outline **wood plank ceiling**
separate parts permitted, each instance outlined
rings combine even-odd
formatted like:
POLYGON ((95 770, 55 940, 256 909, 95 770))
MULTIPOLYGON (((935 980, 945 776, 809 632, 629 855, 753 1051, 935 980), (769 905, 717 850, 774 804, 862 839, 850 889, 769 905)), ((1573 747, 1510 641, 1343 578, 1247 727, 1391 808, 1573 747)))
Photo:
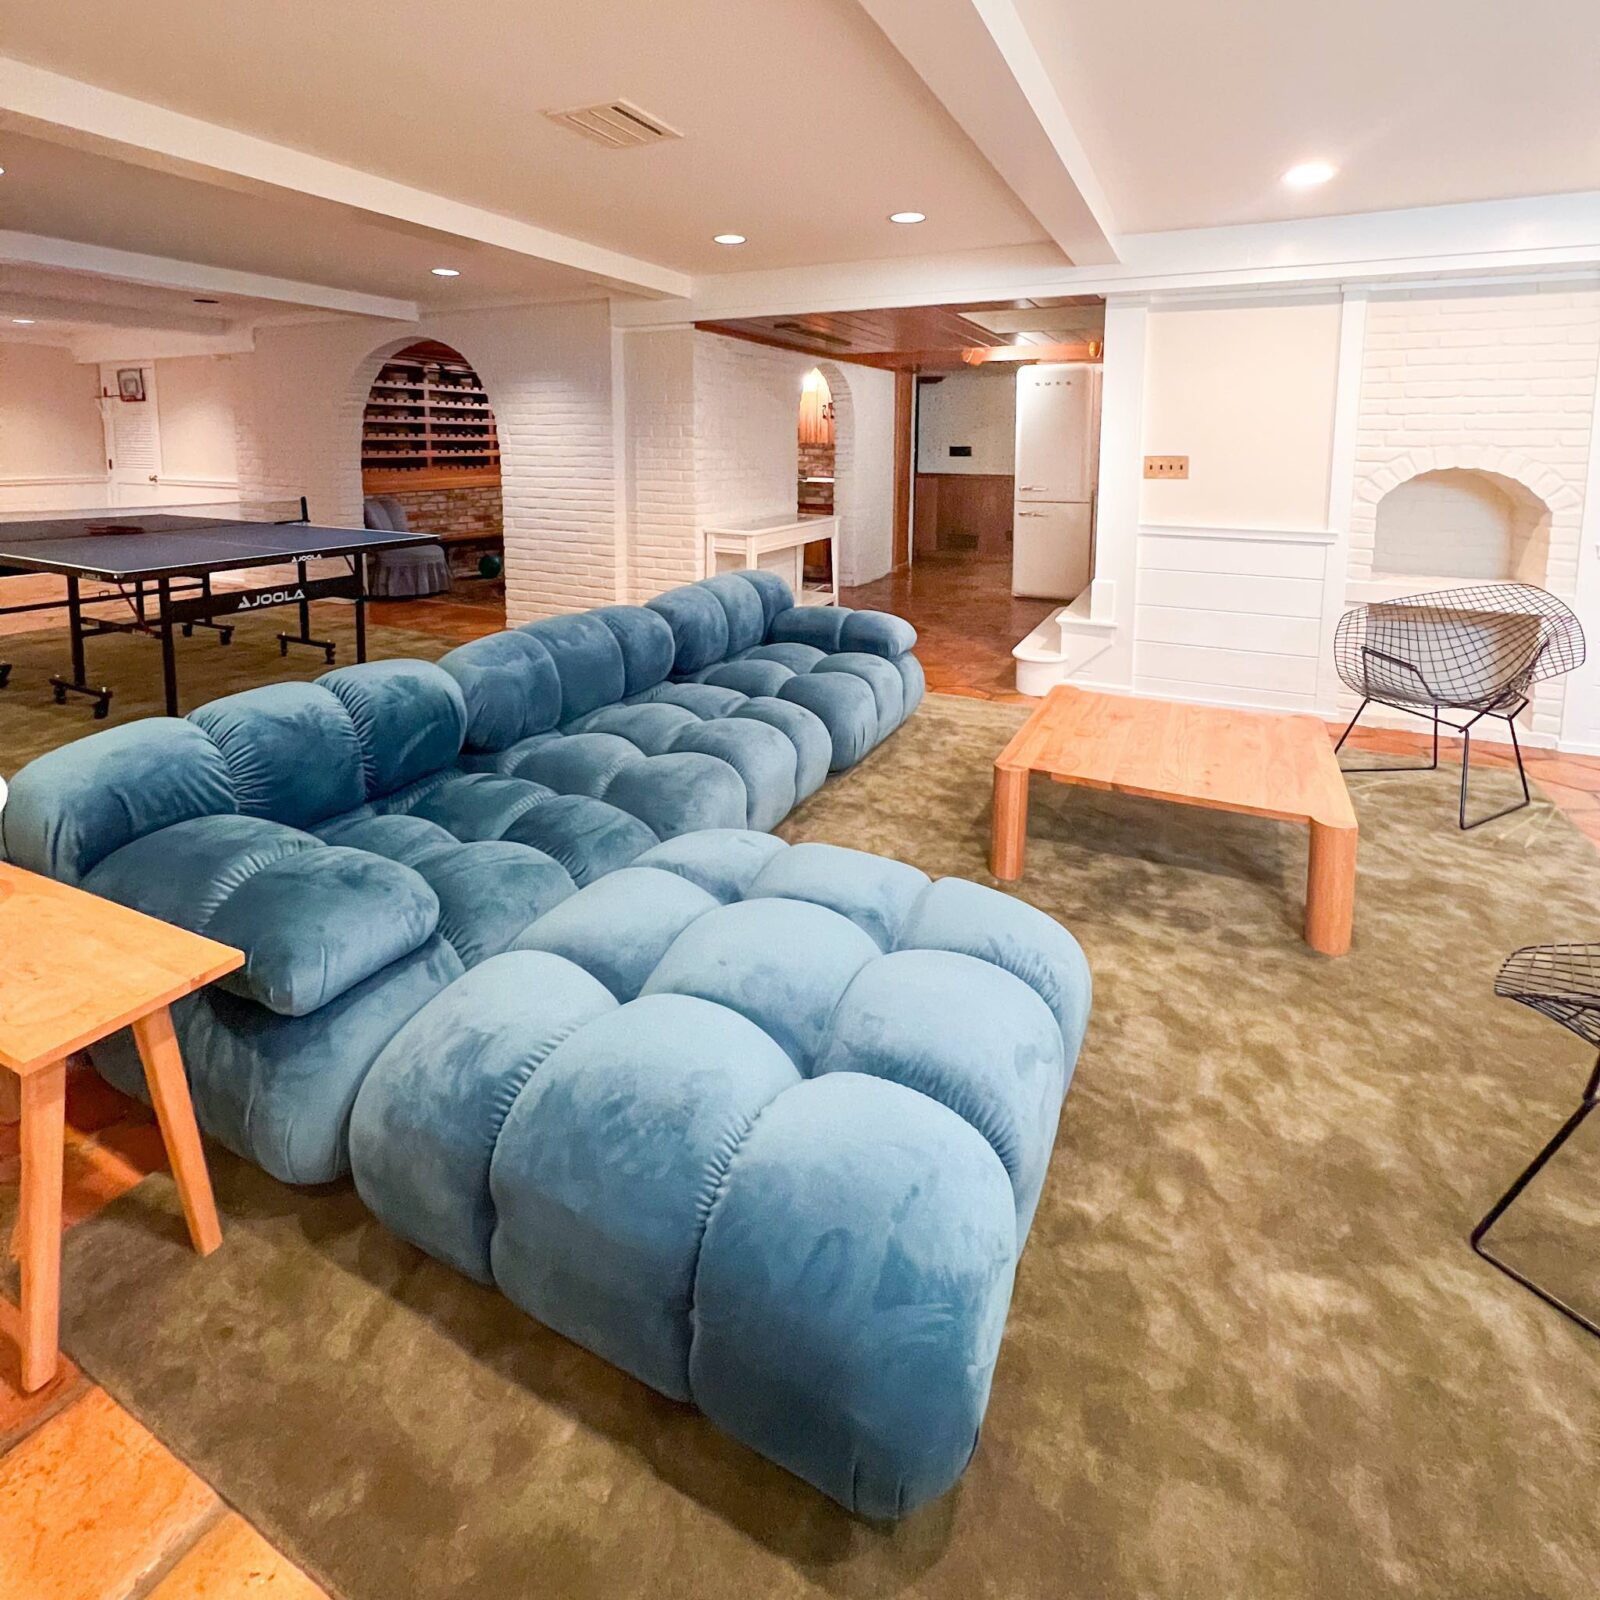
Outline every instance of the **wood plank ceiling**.
POLYGON ((1010 300, 960 306, 913 307, 697 322, 701 329, 814 356, 900 370, 928 370, 995 361, 1098 360, 1104 301, 1092 295, 1047 300, 1010 300))

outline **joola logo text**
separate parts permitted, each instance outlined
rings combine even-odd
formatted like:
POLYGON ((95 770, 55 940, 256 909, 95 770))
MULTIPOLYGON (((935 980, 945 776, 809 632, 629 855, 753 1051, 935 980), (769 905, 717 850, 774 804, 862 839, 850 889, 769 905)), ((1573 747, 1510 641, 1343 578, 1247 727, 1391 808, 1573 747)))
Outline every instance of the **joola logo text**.
POLYGON ((238 603, 239 610, 269 607, 296 602, 306 598, 303 589, 296 588, 260 592, 259 594, 241 597, 238 603))

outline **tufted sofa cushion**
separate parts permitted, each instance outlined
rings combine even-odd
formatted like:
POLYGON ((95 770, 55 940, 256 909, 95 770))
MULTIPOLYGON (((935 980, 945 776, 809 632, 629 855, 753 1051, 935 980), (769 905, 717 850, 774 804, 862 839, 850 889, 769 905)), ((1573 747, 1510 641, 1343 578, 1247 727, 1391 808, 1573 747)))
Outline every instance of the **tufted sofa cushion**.
POLYGON ((986 1403, 1017 1259, 1033 1215, 1089 1005, 1089 971, 1075 940, 1048 917, 1004 895, 859 852, 739 830, 682 835, 562 901, 512 943, 418 1010, 382 1051, 356 1097, 350 1128, 351 1165, 363 1199, 390 1227, 666 1394, 695 1402, 720 1426, 866 1516, 894 1517, 953 1484, 971 1455, 986 1403))
POLYGON ((663 837, 693 829, 735 826, 769 829, 820 786, 828 773, 854 766, 919 704, 925 686, 910 625, 882 613, 798 607, 781 577, 761 571, 741 571, 666 592, 641 607, 612 606, 578 616, 557 617, 461 646, 439 662, 461 687, 467 715, 464 767, 530 779, 562 793, 583 793, 630 811, 663 837), (722 762, 742 784, 742 812, 737 789, 703 763, 637 766, 614 741, 627 741, 647 760, 695 753, 722 762), (560 740, 586 737, 582 747, 564 751, 560 740), (605 745, 586 736, 611 735, 605 745))

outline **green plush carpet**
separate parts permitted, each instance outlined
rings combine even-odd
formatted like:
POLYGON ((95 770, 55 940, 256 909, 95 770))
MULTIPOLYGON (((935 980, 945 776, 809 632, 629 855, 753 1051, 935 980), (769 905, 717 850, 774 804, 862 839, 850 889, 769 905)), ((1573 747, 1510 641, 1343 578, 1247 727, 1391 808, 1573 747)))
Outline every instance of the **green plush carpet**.
MULTIPOLYGON (((1578 1041, 1490 992, 1501 956, 1521 943, 1592 935, 1600 856, 1547 804, 1465 836, 1454 827, 1451 773, 1355 781, 1363 835, 1355 950, 1332 962, 1299 942, 1304 833, 1261 821, 1037 784, 1024 896, 1076 930, 1095 968, 1096 1005, 1036 1225, 1022 1263, 983 1440, 959 1489, 891 1530, 863 1525, 715 1430, 383 1232, 347 1186, 296 1193, 218 1154, 225 1247, 203 1263, 187 1252, 169 1181, 157 1176, 68 1236, 64 1341, 80 1362, 296 1560, 350 1600, 459 1596, 901 1596, 1136 1600, 1591 1596, 1599 1566, 1600 1346, 1476 1259, 1465 1244, 1470 1224, 1577 1099, 1588 1060, 1578 1041)), ((990 763, 1023 712, 935 696, 886 746, 795 814, 785 835, 869 848, 984 881, 990 763)), ((1506 1240, 1570 1293, 1599 1304, 1600 1227, 1592 1140, 1571 1155, 1506 1240)), ((1486 804, 1508 780, 1485 774, 1486 804)))
MULTIPOLYGON (((100 729, 164 712, 159 642, 150 637, 120 633, 86 640, 87 676, 95 686, 109 685, 114 691, 108 718, 93 719, 90 699, 72 694, 65 705, 54 704, 49 677, 69 673, 70 653, 65 630, 53 629, 18 635, 0 635, 0 660, 13 663, 9 686, 0 690, 0 776, 11 777, 23 764, 46 751, 100 729)), ((221 647, 215 634, 202 629, 191 639, 177 638, 175 651, 183 713, 221 695, 287 679, 311 680, 329 670, 322 651, 296 646, 281 658, 275 635, 296 625, 293 607, 237 617, 233 643, 221 647)), ((405 656, 435 659, 452 647, 448 639, 383 625, 381 604, 369 609, 368 647, 370 659, 405 656)), ((353 623, 346 605, 313 606, 313 635, 337 644, 336 666, 355 662, 353 623)))

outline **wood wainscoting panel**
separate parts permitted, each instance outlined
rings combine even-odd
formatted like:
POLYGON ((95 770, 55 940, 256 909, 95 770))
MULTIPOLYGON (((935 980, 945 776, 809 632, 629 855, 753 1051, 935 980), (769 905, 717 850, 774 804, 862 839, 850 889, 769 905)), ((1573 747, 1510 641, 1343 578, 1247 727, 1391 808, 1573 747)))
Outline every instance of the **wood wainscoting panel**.
POLYGON ((923 554, 974 547, 980 555, 995 556, 1010 553, 1015 485, 1013 474, 919 473, 916 478, 916 550, 923 554))

